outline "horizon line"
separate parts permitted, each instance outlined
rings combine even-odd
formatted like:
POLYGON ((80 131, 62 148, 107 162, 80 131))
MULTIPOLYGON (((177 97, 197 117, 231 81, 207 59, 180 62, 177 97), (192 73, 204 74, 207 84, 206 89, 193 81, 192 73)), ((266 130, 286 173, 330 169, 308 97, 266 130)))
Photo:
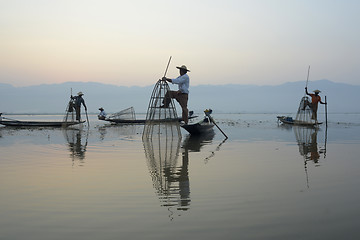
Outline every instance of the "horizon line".
MULTIPOLYGON (((147 85, 143 86, 139 85, 121 85, 91 81, 65 81, 67 82, 57 83, 41 83, 37 84, 20 86, 16 86, 10 83, 8 83, 0 82, 0 84, 9 85, 15 88, 30 87, 40 86, 45 85, 55 85, 72 84, 70 83, 77 84, 87 84, 92 83, 97 84, 114 86, 121 87, 127 87, 131 88, 132 87, 139 87, 144 88, 149 87, 154 85, 147 85)), ((266 84, 262 85, 252 84, 232 83, 222 84, 195 84, 191 85, 194 87, 199 86, 226 86, 233 85, 254 86, 260 87, 269 86, 280 86, 285 84, 294 83, 306 82, 306 80, 301 80, 297 81, 291 81, 278 84, 266 84)), ((332 83, 349 85, 354 86, 360 86, 360 84, 345 83, 341 82, 336 82, 326 79, 320 79, 318 80, 312 80, 311 82, 327 81, 332 83)))

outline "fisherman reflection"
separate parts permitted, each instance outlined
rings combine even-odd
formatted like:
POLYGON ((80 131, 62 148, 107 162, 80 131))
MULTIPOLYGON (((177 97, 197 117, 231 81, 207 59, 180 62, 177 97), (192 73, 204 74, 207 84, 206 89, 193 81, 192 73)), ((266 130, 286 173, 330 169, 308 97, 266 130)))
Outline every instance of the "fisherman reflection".
POLYGON ((87 141, 87 137, 83 136, 83 131, 78 129, 69 129, 64 131, 66 139, 68 143, 68 145, 70 152, 70 156, 74 164, 77 159, 80 163, 79 166, 82 166, 84 162, 86 149, 88 143, 87 141), (84 138, 85 143, 82 142, 83 138, 84 138))
POLYGON ((103 141, 104 140, 107 133, 107 128, 103 126, 101 127, 98 128, 98 129, 100 136, 100 140, 103 141))
POLYGON ((309 161, 313 161, 314 163, 318 163, 320 158, 320 155, 317 140, 318 128, 314 127, 295 127, 294 125, 294 130, 297 142, 298 142, 299 150, 300 154, 304 157, 305 162, 309 161))
POLYGON ((308 160, 310 160, 314 162, 314 163, 318 163, 320 156, 319 152, 318 152, 317 135, 317 131, 314 131, 311 135, 311 141, 309 145, 309 149, 310 155, 308 158, 308 160))
POLYGON ((326 142, 325 144, 325 148, 323 149, 319 149, 317 140, 318 130, 320 130, 316 127, 306 127, 294 126, 294 131, 299 148, 300 155, 303 156, 305 173, 306 173, 307 187, 309 188, 308 164, 308 162, 312 162, 319 165, 319 161, 322 153, 323 154, 325 159, 326 149, 326 142))
POLYGON ((189 155, 187 150, 185 150, 182 154, 182 166, 177 168, 177 172, 175 173, 175 177, 173 180, 178 182, 179 184, 179 190, 180 200, 177 209, 185 211, 189 209, 190 201, 191 203, 190 196, 190 188, 189 173, 188 169, 189 159, 189 155))

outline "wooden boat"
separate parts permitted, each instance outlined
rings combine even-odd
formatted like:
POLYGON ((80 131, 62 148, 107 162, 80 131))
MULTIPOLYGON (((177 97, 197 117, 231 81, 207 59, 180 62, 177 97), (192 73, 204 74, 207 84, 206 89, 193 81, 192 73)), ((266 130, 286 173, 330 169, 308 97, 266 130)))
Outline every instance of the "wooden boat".
POLYGON ((65 127, 82 123, 86 122, 84 121, 79 122, 77 121, 72 122, 54 121, 29 121, 11 120, 2 120, 1 119, 0 124, 7 126, 20 127, 65 127))
POLYGON ((200 135, 208 133, 211 131, 213 131, 214 124, 212 122, 208 117, 204 117, 204 119, 196 123, 191 124, 187 124, 179 125, 187 131, 192 135, 200 135))
MULTIPOLYGON (((145 124, 147 120, 145 119, 136 119, 136 115, 133 107, 129 107, 129 108, 123 110, 119 112, 113 114, 108 117, 104 118, 98 116, 98 119, 101 120, 106 121, 117 124, 145 124)), ((179 117, 176 119, 170 119, 172 118, 156 120, 162 122, 172 122, 176 121, 181 122, 183 118, 179 117)), ((193 111, 189 111, 189 119, 191 119, 196 117, 198 116, 193 116, 193 111)))
MULTIPOLYGON (((102 120, 118 124, 144 124, 146 123, 146 119, 130 119, 110 118, 106 118, 104 119, 100 119, 98 120, 102 120)), ((157 121, 166 122, 171 122, 176 121, 181 122, 182 120, 182 118, 179 118, 175 119, 165 119, 159 120, 157 121)), ((189 119, 195 118, 198 116, 189 116, 189 119)))
POLYGON ((308 122, 295 120, 291 117, 283 116, 277 116, 278 120, 279 121, 285 124, 295 125, 302 126, 316 126, 322 124, 322 122, 308 122))

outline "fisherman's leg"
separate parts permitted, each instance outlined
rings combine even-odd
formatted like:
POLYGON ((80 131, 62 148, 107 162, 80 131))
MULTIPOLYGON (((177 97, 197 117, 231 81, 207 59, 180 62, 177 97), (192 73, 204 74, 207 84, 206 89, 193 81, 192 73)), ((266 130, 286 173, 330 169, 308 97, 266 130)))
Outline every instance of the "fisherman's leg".
POLYGON ((80 107, 76 106, 75 108, 76 112, 76 120, 79 121, 80 121, 80 107))
POLYGON ((167 91, 163 100, 163 106, 160 107, 165 107, 166 109, 169 105, 171 101, 171 98, 174 98, 175 96, 176 91, 167 91))
POLYGON ((182 118, 185 124, 188 124, 188 109, 186 108, 182 108, 182 118))
POLYGON ((180 105, 182 109, 182 119, 186 125, 187 123, 188 125, 188 110, 187 106, 188 98, 188 94, 179 94, 177 98, 176 98, 180 105))
POLYGON ((313 112, 312 117, 313 120, 317 121, 317 112, 318 106, 314 104, 313 103, 312 108, 313 112))

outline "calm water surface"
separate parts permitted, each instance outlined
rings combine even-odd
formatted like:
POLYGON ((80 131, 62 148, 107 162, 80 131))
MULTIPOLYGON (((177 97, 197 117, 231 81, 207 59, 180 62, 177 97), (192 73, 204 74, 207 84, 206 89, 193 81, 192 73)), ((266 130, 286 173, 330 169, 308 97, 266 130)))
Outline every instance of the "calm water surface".
MULTIPOLYGON (((48 128, 18 129, 0 126, 0 239, 192 239, 342 239, 347 236, 351 239, 359 239, 358 223, 360 194, 358 190, 360 183, 360 114, 330 114, 328 128, 322 126, 318 129, 298 128, 278 125, 275 114, 213 114, 219 125, 230 138, 225 141, 220 131, 215 128, 214 133, 200 138, 192 138, 182 129, 182 139, 164 137, 142 140, 143 125, 113 126, 97 120, 95 116, 91 116, 90 126, 76 127, 65 130, 48 128)), ((17 119, 42 119, 61 120, 62 116, 10 116, 17 119)))

